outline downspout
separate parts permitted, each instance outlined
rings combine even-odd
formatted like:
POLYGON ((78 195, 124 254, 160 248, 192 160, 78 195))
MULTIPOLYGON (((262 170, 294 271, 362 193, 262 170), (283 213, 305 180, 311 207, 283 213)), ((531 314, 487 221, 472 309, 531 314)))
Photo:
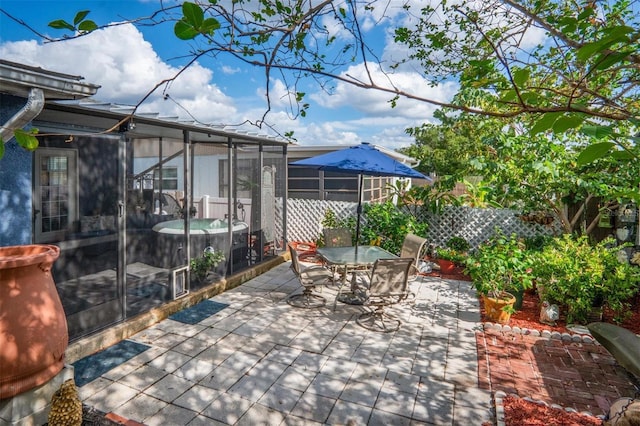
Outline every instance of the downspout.
POLYGON ((14 129, 21 129, 39 115, 44 106, 45 98, 43 90, 39 88, 31 88, 29 94, 27 101, 24 107, 19 111, 4 124, 0 130, 0 136, 5 144, 14 136, 14 129))

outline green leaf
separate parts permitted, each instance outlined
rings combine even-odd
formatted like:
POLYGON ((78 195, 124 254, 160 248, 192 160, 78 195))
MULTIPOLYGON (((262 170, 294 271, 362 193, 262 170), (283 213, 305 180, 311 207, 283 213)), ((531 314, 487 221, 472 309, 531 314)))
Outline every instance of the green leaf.
POLYGON ((78 30, 82 31, 89 32, 96 30, 98 27, 96 23, 94 21, 90 20, 86 20, 82 22, 78 25, 78 30))
POLYGON ((71 31, 75 31, 75 27, 64 20, 60 19, 61 20, 56 20, 49 22, 48 26, 53 28, 56 29, 66 29, 71 31))
POLYGON ((625 25, 621 25, 607 28, 603 31, 604 35, 603 40, 614 40, 621 41, 628 40, 627 35, 635 32, 635 28, 625 25))
POLYGON ((204 20, 204 13, 202 9, 196 4, 189 2, 184 2, 182 8, 185 21, 190 24, 196 29, 199 29, 202 24, 204 20))
POLYGON ((615 145, 614 143, 610 142, 599 142, 601 143, 592 144, 587 147, 578 155, 577 162, 578 165, 584 165, 592 162, 602 157, 608 153, 615 145))
POLYGON ((603 31, 604 35, 601 39, 595 42, 586 44, 579 49, 576 53, 577 59, 584 62, 597 53, 607 49, 614 44, 619 43, 629 43, 629 38, 627 34, 634 32, 633 28, 626 26, 615 26, 607 29, 603 31))
POLYGON ((627 151, 623 150, 616 150, 611 153, 611 157, 617 160, 621 160, 625 161, 632 160, 636 158, 633 154, 627 151))
POLYGON ((631 52, 622 52, 618 53, 601 54, 595 61, 595 70, 604 70, 620 62, 621 62, 629 56, 631 52))
POLYGON ((25 149, 30 151, 34 151, 38 147, 39 143, 37 139, 34 135, 34 133, 23 131, 25 130, 15 130, 14 133, 15 138, 19 145, 25 149))
POLYGON ((570 115, 566 115, 559 118, 555 121, 552 127, 555 133, 561 133, 567 131, 568 129, 572 129, 580 126, 583 122, 585 118, 582 114, 571 114, 570 115))
POLYGON ((584 62, 591 57, 597 52, 602 49, 600 42, 596 42, 590 43, 584 45, 576 51, 576 57, 579 61, 584 62))
POLYGON ((182 20, 175 23, 174 29, 174 33, 179 39, 186 40, 190 40, 196 37, 199 33, 189 24, 182 20))
POLYGON ((523 69, 518 69, 514 71, 513 70, 512 76, 513 74, 513 80, 516 85, 520 87, 523 87, 528 80, 530 76, 530 70, 525 68, 523 69))
POLYGON ((83 10, 85 11, 81 11, 77 12, 74 18, 74 25, 76 25, 82 21, 84 20, 84 18, 91 12, 88 10, 83 10))
POLYGON ((502 96, 500 99, 500 101, 505 102, 512 102, 516 100, 516 91, 514 90, 508 90, 504 92, 503 92, 502 96))
POLYGON ((5 150, 5 145, 4 141, 0 138, 0 159, 4 156, 5 150))
POLYGON ((540 119, 534 124, 530 131, 531 134, 534 135, 551 129, 556 120, 562 115, 562 113, 550 112, 551 113, 546 113, 542 115, 540 119))
POLYGON ((598 139, 601 139, 605 137, 609 136, 613 134, 613 129, 609 126, 587 125, 589 126, 583 126, 581 130, 583 134, 588 136, 592 136, 598 139))
POLYGON ((205 19, 200 29, 200 33, 204 34, 213 35, 214 31, 220 28, 220 24, 219 21, 214 18, 208 18, 206 19, 205 19))

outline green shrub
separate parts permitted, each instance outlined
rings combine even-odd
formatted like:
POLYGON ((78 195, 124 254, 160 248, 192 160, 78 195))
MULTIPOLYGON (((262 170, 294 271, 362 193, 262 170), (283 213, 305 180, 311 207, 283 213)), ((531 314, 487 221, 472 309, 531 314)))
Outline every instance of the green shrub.
POLYGON ((446 244, 447 248, 449 248, 455 251, 460 253, 464 253, 468 251, 471 247, 469 243, 464 237, 454 236, 449 239, 446 244))
POLYGON ((465 271, 471 278, 474 286, 480 294, 498 297, 502 291, 517 291, 531 288, 533 277, 532 273, 533 257, 531 252, 527 250, 523 240, 518 238, 514 233, 509 238, 498 232, 494 237, 479 246, 467 259, 465 265, 465 271))
POLYGON ((409 232, 421 236, 425 235, 428 228, 428 224, 418 222, 413 215, 406 213, 390 202, 381 203, 365 204, 363 207, 363 219, 361 225, 360 239, 357 244, 366 245, 377 245, 392 253, 398 254, 401 248, 405 237, 409 232))
POLYGON ((541 298, 560 305, 567 311, 567 322, 586 323, 592 308, 606 305, 614 311, 616 321, 622 321, 629 313, 629 300, 637 292, 640 279, 640 269, 618 261, 617 254, 621 247, 613 247, 614 239, 607 239, 597 244, 592 245, 586 236, 575 237, 568 234, 556 238, 540 252, 536 256, 534 270, 541 298))

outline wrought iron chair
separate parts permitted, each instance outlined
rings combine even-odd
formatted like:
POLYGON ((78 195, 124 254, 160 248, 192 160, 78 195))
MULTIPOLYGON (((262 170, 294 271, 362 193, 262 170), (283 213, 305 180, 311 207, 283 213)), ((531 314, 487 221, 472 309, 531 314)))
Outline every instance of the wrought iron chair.
POLYGON ((314 308, 324 306, 326 302, 325 298, 312 292, 315 286, 327 284, 333 279, 333 273, 328 269, 319 265, 314 265, 304 268, 300 265, 297 251, 289 244, 289 248, 291 255, 291 267, 299 281, 303 287, 303 293, 291 295, 287 300, 290 305, 303 308, 314 308))
POLYGON ((410 275, 411 279, 415 277, 419 271, 419 262, 421 261, 421 257, 425 254, 427 240, 414 234, 408 233, 405 238, 400 253, 400 258, 412 258, 414 261, 411 268, 410 275))
POLYGON ((368 310, 357 317, 356 322, 361 326, 372 331, 389 332, 398 330, 401 324, 400 320, 385 311, 385 307, 400 303, 408 297, 409 293, 408 281, 410 268, 414 262, 414 258, 397 258, 393 259, 380 259, 376 261, 370 275, 369 282, 368 297, 362 304, 366 307, 373 307, 374 309, 368 310))

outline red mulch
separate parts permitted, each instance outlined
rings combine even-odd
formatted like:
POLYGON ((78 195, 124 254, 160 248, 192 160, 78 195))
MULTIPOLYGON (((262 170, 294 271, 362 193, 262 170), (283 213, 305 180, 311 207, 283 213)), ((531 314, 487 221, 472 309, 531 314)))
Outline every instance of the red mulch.
MULTIPOLYGON (((507 395, 503 400, 505 426, 538 426, 556 425, 561 426, 600 426, 604 423, 598 418, 568 411, 528 401, 513 395, 507 395)), ((556 326, 550 326, 539 322, 540 308, 540 301, 535 291, 529 291, 524 294, 522 309, 511 316, 508 326, 541 331, 545 330, 556 331, 563 333, 571 331, 567 329, 566 317, 561 314, 556 326)), ((632 315, 619 325, 640 335, 640 294, 632 302, 631 307, 632 315)), ((462 268, 457 268, 453 275, 440 275, 436 270, 429 275, 440 276, 446 279, 470 280, 462 272, 462 268)), ((613 313, 605 309, 602 320, 614 324, 613 313)), ((483 322, 487 322, 482 301, 480 299, 480 305, 483 322)))
POLYGON ((547 426, 551 425, 564 426, 600 426, 604 423, 598 418, 576 413, 568 412, 562 409, 554 408, 540 404, 524 400, 524 399, 509 395, 503 398, 505 421, 505 426, 547 426))
MULTIPOLYGON (((560 317, 555 327, 543 324, 539 322, 540 308, 540 300, 535 292, 525 292, 523 300, 523 306, 521 310, 512 315, 508 325, 514 327, 533 329, 541 331, 548 330, 562 332, 569 332, 566 326, 566 317, 561 313, 560 317)), ((636 297, 632 304, 632 316, 619 325, 637 334, 640 334, 640 297, 636 297)), ((613 319, 613 313, 605 309, 603 316, 603 322, 615 323, 613 319)), ((488 321, 484 315, 484 311, 482 309, 483 321, 488 321)))
MULTIPOLYGON (((539 322, 540 308, 540 301, 537 295, 534 291, 529 291, 524 294, 522 309, 511 316, 509 326, 541 331, 544 330, 557 331, 562 333, 569 332, 566 326, 566 317, 561 314, 556 326, 550 326, 539 322)), ((640 294, 638 294, 632 302, 632 315, 619 325, 637 334, 640 334, 640 294)), ((456 267, 451 274, 443 274, 439 271, 435 270, 425 275, 447 279, 470 281, 470 277, 463 273, 464 267, 456 267)), ((615 315, 609 310, 605 309, 603 316, 603 322, 615 323, 613 319, 615 315)), ((484 310, 481 301, 482 317, 483 322, 489 321, 484 314, 484 310)))

